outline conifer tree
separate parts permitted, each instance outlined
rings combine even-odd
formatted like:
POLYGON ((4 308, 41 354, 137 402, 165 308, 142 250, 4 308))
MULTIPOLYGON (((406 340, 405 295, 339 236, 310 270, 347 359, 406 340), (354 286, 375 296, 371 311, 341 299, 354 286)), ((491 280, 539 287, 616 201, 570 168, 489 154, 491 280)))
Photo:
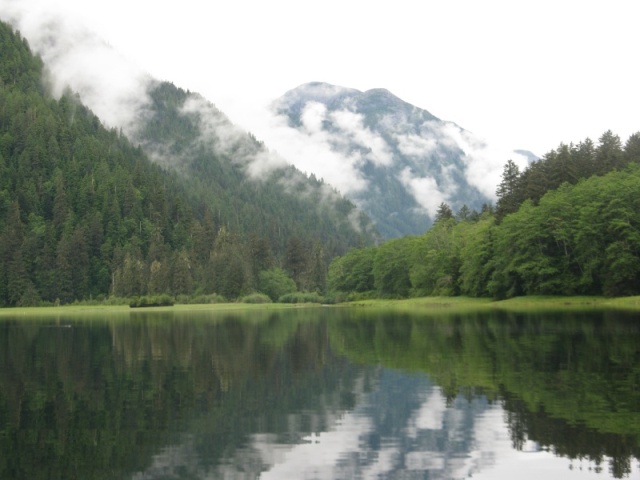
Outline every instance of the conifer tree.
POLYGON ((520 173, 519 168, 512 160, 508 160, 504 167, 501 180, 496 190, 496 195, 498 199, 496 207, 496 220, 500 221, 504 216, 517 210, 521 200, 519 197, 520 173))
POLYGON ((439 206, 436 213, 435 222, 437 222, 451 219, 455 218, 453 212, 450 206, 446 202, 442 202, 439 206))
POLYGON ((602 175, 614 169, 618 169, 622 167, 624 163, 624 158, 621 141, 618 135, 613 134, 612 130, 608 130, 600 137, 598 146, 596 149, 596 169, 594 173, 602 175))

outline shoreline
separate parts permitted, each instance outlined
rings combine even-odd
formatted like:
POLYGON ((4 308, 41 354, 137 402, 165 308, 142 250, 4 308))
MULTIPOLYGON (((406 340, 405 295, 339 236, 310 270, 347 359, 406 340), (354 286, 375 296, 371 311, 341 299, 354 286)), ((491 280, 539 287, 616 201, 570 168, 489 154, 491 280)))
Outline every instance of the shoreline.
POLYGON ((421 310, 479 310, 486 309, 509 310, 551 310, 574 309, 611 309, 640 310, 640 296, 612 298, 585 296, 566 297, 556 296, 533 296, 531 297, 518 297, 506 300, 496 300, 485 298, 455 297, 424 297, 405 299, 378 299, 360 300, 330 305, 324 305, 308 303, 302 304, 285 304, 281 303, 261 304, 233 303, 203 304, 178 304, 171 306, 157 307, 131 308, 127 305, 75 305, 32 307, 18 307, 0 308, 0 317, 33 316, 31 317, 56 315, 119 314, 128 316, 146 312, 172 312, 205 311, 218 312, 240 310, 268 310, 302 308, 361 308, 407 310, 417 312, 421 310))

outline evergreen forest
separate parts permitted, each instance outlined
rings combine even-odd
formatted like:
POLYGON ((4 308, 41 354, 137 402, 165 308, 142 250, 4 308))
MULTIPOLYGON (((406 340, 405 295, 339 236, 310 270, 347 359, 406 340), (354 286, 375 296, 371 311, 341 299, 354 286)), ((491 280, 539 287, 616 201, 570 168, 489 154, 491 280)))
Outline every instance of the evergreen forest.
MULTIPOLYGON (((189 301, 233 300, 258 291, 269 291, 274 297, 296 291, 325 292, 327 267, 333 257, 346 253, 350 247, 374 244, 372 227, 353 205, 319 181, 287 166, 253 182, 245 174, 246 166, 232 160, 240 154, 233 150, 222 156, 204 148, 192 148, 187 157, 185 144, 194 141, 197 118, 177 115, 176 103, 185 101, 186 93, 168 84, 158 84, 152 95, 155 107, 135 144, 117 129, 107 129, 71 90, 56 99, 48 93, 45 64, 30 51, 28 42, 4 23, 0 23, 0 306, 62 304, 163 294, 189 301), (175 158, 173 166, 152 161, 150 152, 165 150, 164 158, 175 158)), ((263 147, 247 133, 243 144, 258 151, 263 147)))

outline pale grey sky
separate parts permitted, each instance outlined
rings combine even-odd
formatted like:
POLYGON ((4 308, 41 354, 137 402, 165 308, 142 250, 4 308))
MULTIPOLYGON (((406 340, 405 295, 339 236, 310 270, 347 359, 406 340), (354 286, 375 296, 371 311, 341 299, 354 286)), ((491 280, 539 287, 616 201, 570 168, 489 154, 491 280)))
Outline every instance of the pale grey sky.
POLYGON ((452 121, 486 140, 513 148, 526 148, 541 156, 561 142, 578 142, 589 136, 595 141, 608 128, 623 139, 640 129, 640 71, 636 63, 640 34, 636 25, 640 12, 639 3, 626 0, 580 1, 546 0, 528 1, 466 0, 428 1, 328 0, 317 2, 285 0, 260 1, 254 0, 214 1, 111 0, 107 2, 79 0, 0 0, 0 14, 18 9, 33 20, 44 11, 57 11, 69 20, 82 22, 143 70, 160 79, 203 94, 240 125, 254 132, 255 111, 290 89, 308 81, 323 81, 362 90, 381 87, 445 120, 452 121))

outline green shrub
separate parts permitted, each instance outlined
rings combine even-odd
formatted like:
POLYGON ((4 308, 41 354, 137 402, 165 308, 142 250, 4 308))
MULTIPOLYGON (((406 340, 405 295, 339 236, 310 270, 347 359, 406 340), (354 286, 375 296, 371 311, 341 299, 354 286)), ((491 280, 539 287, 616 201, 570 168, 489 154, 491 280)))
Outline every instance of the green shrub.
POLYGON ((217 294, 203 294, 191 295, 181 294, 176 297, 175 304, 187 304, 191 305, 196 304, 212 304, 225 303, 228 301, 221 295, 217 294))
POLYGON ((259 290, 269 296, 272 301, 276 301, 283 295, 296 291, 296 285, 293 279, 291 279, 281 268, 274 268, 272 269, 263 271, 259 273, 259 290))
POLYGON ((135 297, 130 301, 129 305, 131 308, 152 307, 169 306, 173 306, 174 302, 173 298, 166 294, 160 294, 162 295, 151 296, 135 297))
POLYGON ((281 296, 278 300, 279 303, 289 303, 293 304, 306 303, 325 303, 325 299, 316 292, 293 292, 281 296))

